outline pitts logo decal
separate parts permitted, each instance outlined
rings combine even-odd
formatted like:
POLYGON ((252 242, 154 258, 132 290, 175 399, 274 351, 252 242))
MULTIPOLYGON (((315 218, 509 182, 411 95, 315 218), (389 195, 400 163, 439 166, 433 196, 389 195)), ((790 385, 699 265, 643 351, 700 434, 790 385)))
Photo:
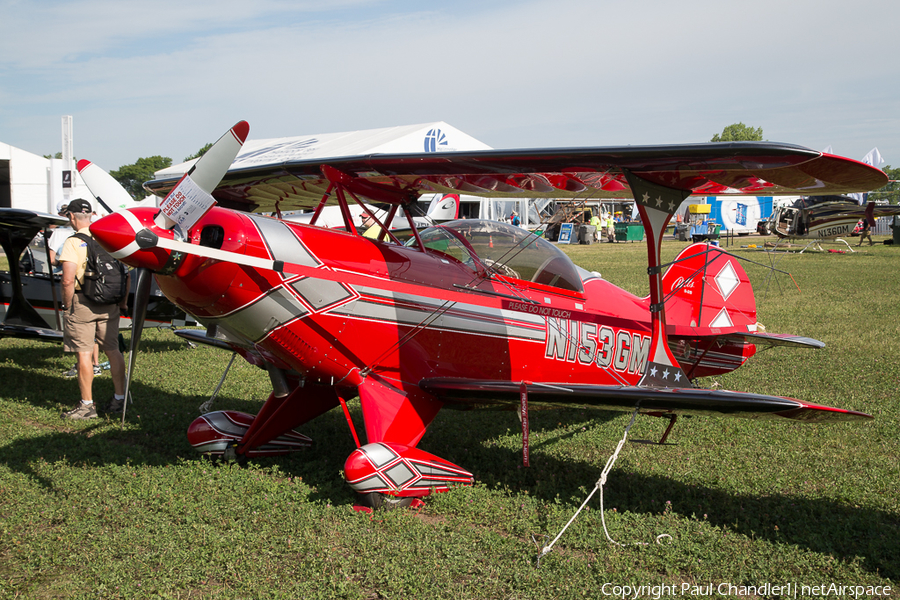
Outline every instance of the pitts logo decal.
POLYGON ((694 278, 689 279, 685 282, 684 277, 678 277, 674 282, 672 286, 672 290, 676 291, 680 291, 686 295, 693 295, 694 283, 694 278))
POLYGON ((650 347, 650 337, 625 330, 615 330, 606 326, 599 326, 595 323, 572 321, 563 319, 547 318, 545 357, 549 359, 584 364, 594 364, 603 369, 612 366, 615 370, 633 373, 643 373, 648 363, 650 347))

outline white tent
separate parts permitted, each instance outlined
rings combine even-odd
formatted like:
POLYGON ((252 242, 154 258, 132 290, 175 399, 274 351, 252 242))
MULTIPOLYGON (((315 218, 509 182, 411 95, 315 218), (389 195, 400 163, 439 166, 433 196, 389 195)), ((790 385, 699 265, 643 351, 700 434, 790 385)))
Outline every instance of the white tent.
POLYGON ((67 201, 79 197, 94 200, 77 171, 73 171, 72 188, 63 188, 63 161, 56 159, 48 159, 13 146, 0 142, 0 207, 23 209, 56 214, 56 204, 62 200, 67 201))
MULTIPOLYGON (((248 139, 233 163, 231 168, 253 167, 300 160, 312 160, 373 154, 440 152, 467 150, 490 150, 490 147, 444 122, 431 123, 338 133, 319 134, 267 139, 248 139)), ((188 171, 196 159, 155 172, 157 180, 179 177, 188 171)))

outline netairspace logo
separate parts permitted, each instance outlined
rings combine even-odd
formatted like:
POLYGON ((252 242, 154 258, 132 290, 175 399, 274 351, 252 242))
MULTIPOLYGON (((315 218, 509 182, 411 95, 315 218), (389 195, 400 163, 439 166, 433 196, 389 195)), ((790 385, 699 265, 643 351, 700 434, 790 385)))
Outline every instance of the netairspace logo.
POLYGON ((435 128, 428 131, 424 140, 424 152, 437 152, 444 147, 448 146, 448 142, 446 138, 446 134, 437 128, 435 128))
POLYGON ((823 583, 816 585, 797 584, 792 582, 783 584, 764 583, 759 585, 738 585, 730 583, 696 585, 688 583, 675 584, 643 585, 623 585, 607 583, 602 586, 600 591, 603 596, 630 600, 647 599, 657 600, 674 597, 755 597, 806 598, 810 597, 835 598, 859 598, 890 597, 892 593, 892 586, 880 586, 844 585, 832 583, 823 583))

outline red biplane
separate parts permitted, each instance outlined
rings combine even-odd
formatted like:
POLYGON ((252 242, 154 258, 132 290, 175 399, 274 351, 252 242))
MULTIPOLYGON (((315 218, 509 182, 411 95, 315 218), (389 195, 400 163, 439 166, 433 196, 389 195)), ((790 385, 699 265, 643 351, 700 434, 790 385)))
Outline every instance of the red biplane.
MULTIPOLYGON (((144 288, 151 272, 165 295, 207 327, 208 340, 229 347, 268 371, 274 389, 256 417, 227 410, 203 415, 189 427, 189 440, 199 451, 238 457, 283 453, 311 443, 293 429, 342 404, 358 447, 346 460, 345 479, 370 504, 399 503, 474 481, 470 472, 416 446, 440 409, 506 408, 521 411, 526 462, 529 407, 579 406, 632 411, 675 418, 681 414, 715 414, 820 421, 871 418, 864 414, 781 397, 695 388, 696 377, 728 372, 742 365, 760 345, 823 346, 813 339, 758 331, 752 286, 736 259, 713 245, 690 245, 664 273, 660 260, 660 239, 677 206, 689 195, 839 193, 879 188, 887 180, 882 172, 861 163, 791 145, 771 143, 737 143, 643 147, 460 152, 433 154, 376 155, 311 162, 299 161, 228 170, 250 127, 241 121, 179 181, 151 181, 147 188, 167 198, 160 209, 138 208, 118 212, 92 224, 92 233, 111 253, 138 270, 144 288), (633 196, 648 234, 650 297, 639 298, 578 267, 552 244, 520 228, 494 221, 459 220, 418 231, 403 245, 390 232, 393 215, 424 193, 460 193, 509 198, 599 198, 633 196), (337 204, 346 216, 346 232, 295 223, 259 214, 337 204), (365 239, 355 227, 348 206, 367 202, 389 206, 380 239, 365 239), (355 432, 345 402, 359 396, 365 425, 364 441, 355 432)), ((131 343, 136 351, 140 335, 136 328, 131 343)))

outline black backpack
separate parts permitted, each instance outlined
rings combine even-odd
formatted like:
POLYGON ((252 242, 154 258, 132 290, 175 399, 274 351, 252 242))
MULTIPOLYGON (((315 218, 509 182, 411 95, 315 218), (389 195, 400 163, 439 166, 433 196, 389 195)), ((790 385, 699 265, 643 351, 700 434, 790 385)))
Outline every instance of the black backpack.
POLYGON ((90 300, 97 304, 106 305, 119 303, 128 294, 127 283, 127 271, 125 265, 111 257, 93 238, 85 234, 77 233, 73 236, 85 241, 87 249, 87 260, 81 290, 90 300))

